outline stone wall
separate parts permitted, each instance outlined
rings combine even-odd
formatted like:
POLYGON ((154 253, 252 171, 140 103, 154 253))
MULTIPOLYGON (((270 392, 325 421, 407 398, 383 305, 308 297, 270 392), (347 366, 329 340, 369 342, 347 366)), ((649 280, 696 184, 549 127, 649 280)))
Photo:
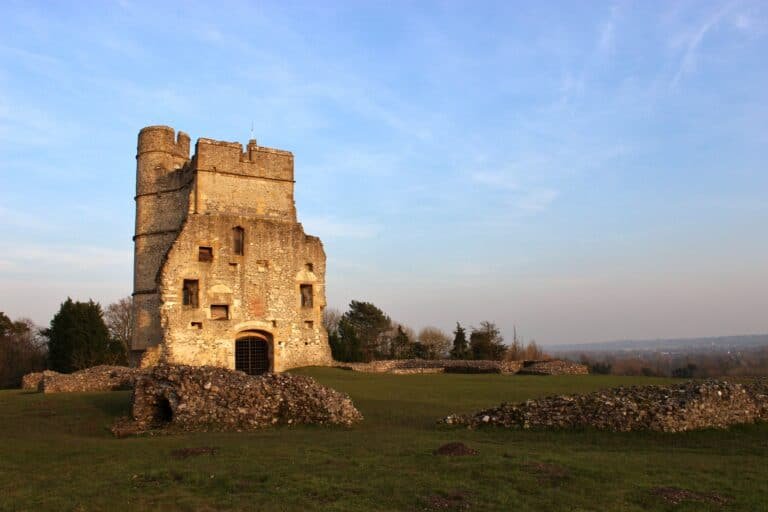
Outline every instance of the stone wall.
POLYGON ((589 369, 586 365, 570 361, 553 359, 554 360, 532 361, 525 361, 518 373, 525 375, 585 375, 589 373, 589 369))
POLYGON ((71 392, 95 392, 132 389, 136 378, 142 373, 138 369, 121 366, 115 366, 101 365, 68 374, 64 374, 52 371, 37 372, 25 375, 22 380, 22 389, 40 391, 46 393, 71 392))
POLYGON ((547 397, 515 404, 503 403, 499 406, 468 415, 451 415, 441 421, 447 424, 475 427, 490 425, 518 429, 574 429, 593 428, 601 430, 624 431, 649 430, 667 432, 678 432, 708 428, 724 428, 736 424, 768 421, 768 386, 764 381, 746 385, 713 380, 699 382, 692 381, 670 386, 645 386, 616 388, 580 395, 563 395, 547 397))
POLYGON ((347 395, 321 385, 312 378, 287 374, 271 374, 260 376, 250 376, 240 372, 210 366, 160 365, 137 380, 132 401, 133 428, 125 422, 118 422, 113 430, 117 434, 155 429, 164 429, 188 431, 197 430, 228 430, 235 431, 252 430, 277 425, 312 424, 349 426, 363 419, 347 395))
POLYGON ((443 359, 437 360, 407 359, 409 360, 384 360, 365 363, 337 363, 338 367, 357 371, 375 373, 411 374, 420 373, 487 373, 549 375, 563 375, 568 374, 579 375, 588 374, 588 366, 561 360, 533 361, 462 360, 443 359))

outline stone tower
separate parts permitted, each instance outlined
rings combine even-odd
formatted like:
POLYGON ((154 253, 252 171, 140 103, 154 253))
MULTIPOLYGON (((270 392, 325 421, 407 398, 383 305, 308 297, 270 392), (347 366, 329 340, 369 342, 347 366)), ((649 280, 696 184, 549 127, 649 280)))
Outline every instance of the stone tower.
POLYGON ((201 138, 196 143, 194 155, 190 158, 190 136, 166 126, 150 126, 139 131, 137 157, 136 221, 134 269, 132 363, 145 366, 161 362, 219 366, 257 373, 280 371, 300 366, 329 364, 332 359, 321 316, 325 305, 325 254, 320 239, 307 235, 297 220, 294 199, 293 155, 286 151, 261 147, 252 139, 244 152, 241 144, 201 138))

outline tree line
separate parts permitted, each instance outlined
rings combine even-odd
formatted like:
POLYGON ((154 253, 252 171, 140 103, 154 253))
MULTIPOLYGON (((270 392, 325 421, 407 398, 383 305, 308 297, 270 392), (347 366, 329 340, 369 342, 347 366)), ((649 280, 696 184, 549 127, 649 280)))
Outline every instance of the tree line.
MULTIPOLYGON (((74 301, 70 298, 63 302, 47 328, 37 328, 31 320, 23 318, 14 321, 0 311, 0 387, 18 387, 24 374, 47 369, 67 373, 102 364, 127 365, 132 326, 131 315, 131 297, 125 297, 103 308, 99 303, 91 300, 86 302, 74 301)), ((343 362, 366 362, 385 359, 452 359, 501 360, 542 359, 547 357, 533 340, 527 344, 519 340, 515 329, 512 344, 506 345, 499 329, 494 322, 483 321, 476 327, 465 328, 458 321, 452 337, 437 327, 428 326, 416 333, 413 329, 393 320, 372 303, 353 300, 344 314, 332 308, 324 310, 323 322, 329 336, 329 341, 334 359, 343 362)))
POLYGON ((449 359, 502 360, 543 359, 547 357, 534 340, 527 344, 518 338, 515 328, 513 340, 509 346, 505 344, 502 334, 494 322, 483 321, 476 327, 470 327, 468 332, 458 321, 452 337, 437 327, 428 326, 416 333, 413 329, 393 320, 379 308, 369 302, 353 300, 345 313, 331 308, 325 310, 323 319, 334 359, 343 362, 366 362, 389 359, 449 359))

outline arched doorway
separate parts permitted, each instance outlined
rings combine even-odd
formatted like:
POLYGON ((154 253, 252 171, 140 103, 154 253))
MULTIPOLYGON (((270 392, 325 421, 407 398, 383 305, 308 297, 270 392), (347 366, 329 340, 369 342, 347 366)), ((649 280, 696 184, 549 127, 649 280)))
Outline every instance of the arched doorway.
POLYGON ((247 332, 242 334, 235 340, 235 369, 242 371, 250 375, 258 375, 270 372, 272 367, 271 346, 271 337, 268 333, 256 332, 247 332))

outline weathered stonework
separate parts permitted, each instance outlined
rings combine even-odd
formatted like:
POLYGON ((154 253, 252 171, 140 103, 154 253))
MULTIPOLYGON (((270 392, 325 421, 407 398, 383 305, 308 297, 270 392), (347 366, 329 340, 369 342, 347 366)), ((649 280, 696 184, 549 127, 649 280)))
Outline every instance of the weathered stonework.
POLYGON ((22 380, 22 389, 32 391, 40 391, 46 393, 73 392, 94 392, 132 389, 137 378, 142 374, 145 370, 121 366, 99 365, 68 374, 64 374, 54 371, 46 370, 42 372, 35 372, 25 375, 22 380))
POLYGON ((159 365, 149 370, 136 380, 132 401, 132 417, 129 421, 119 420, 112 431, 119 436, 157 429, 198 431, 225 430, 238 431, 251 430, 280 425, 314 424, 350 426, 364 419, 347 395, 321 385, 310 377, 287 374, 272 374, 254 376, 213 366, 159 365))
POLYGON ((333 360, 321 319, 325 301, 325 254, 320 239, 305 234, 297 220, 294 199, 293 155, 286 151, 261 147, 252 139, 244 152, 241 144, 200 138, 190 159, 190 136, 162 125, 143 128, 138 135, 134 288, 134 333, 132 341, 132 363, 146 367, 161 363, 217 366, 249 372, 282 371, 293 367, 330 364, 333 360), (236 360, 236 347, 247 358, 267 356, 266 367, 244 368, 242 356, 236 360))
POLYGON ((338 363, 337 367, 356 371, 372 373, 410 374, 427 373, 489 373, 543 375, 585 375, 589 373, 588 368, 584 365, 563 360, 529 361, 462 360, 441 359, 437 360, 406 359, 402 360, 382 360, 365 363, 338 363))
POLYGON ((444 424, 477 427, 490 425, 518 429, 579 429, 590 428, 623 432, 642 430, 678 432, 708 428, 726 428, 730 425, 768 421, 768 383, 761 381, 745 384, 714 380, 699 382, 691 381, 669 386, 639 386, 608 389, 585 394, 549 396, 520 403, 503 403, 499 406, 466 415, 452 415, 441 420, 444 424))

